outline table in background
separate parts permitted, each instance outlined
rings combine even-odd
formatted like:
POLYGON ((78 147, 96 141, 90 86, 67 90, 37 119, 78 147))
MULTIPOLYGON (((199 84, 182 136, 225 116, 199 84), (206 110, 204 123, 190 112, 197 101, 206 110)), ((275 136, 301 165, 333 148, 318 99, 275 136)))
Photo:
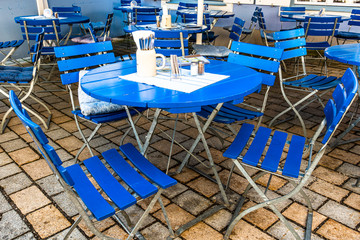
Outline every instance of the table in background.
POLYGON ((207 26, 203 25, 204 26, 194 26, 194 24, 187 24, 177 23, 173 23, 171 28, 167 28, 157 27, 157 25, 156 24, 136 25, 129 25, 124 27, 123 29, 125 33, 131 33, 135 31, 142 30, 162 30, 166 31, 177 30, 185 31, 189 34, 201 33, 207 30, 207 26))
MULTIPOLYGON (((227 18, 234 17, 235 14, 233 12, 229 12, 221 10, 205 10, 204 13, 209 13, 209 17, 214 19, 212 23, 211 24, 211 28, 213 28, 220 18, 227 18)), ((184 9, 180 10, 177 10, 177 14, 181 16, 181 14, 197 14, 197 11, 193 9, 184 9)))
POLYGON ((332 15, 324 14, 321 16, 317 14, 292 14, 286 15, 282 15, 282 17, 295 20, 296 21, 301 22, 305 22, 305 18, 308 17, 316 18, 317 17, 341 17, 340 22, 347 21, 351 20, 350 19, 350 17, 337 15, 332 15))

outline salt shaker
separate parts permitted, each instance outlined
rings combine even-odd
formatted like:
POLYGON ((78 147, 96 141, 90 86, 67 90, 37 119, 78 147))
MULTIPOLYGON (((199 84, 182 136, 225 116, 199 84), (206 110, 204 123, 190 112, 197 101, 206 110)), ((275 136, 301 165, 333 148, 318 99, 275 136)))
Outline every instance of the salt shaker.
POLYGON ((199 61, 198 66, 198 75, 203 75, 205 71, 204 70, 204 62, 203 61, 199 61))
POLYGON ((191 76, 195 76, 198 75, 198 61, 194 60, 192 60, 190 68, 190 72, 191 76))

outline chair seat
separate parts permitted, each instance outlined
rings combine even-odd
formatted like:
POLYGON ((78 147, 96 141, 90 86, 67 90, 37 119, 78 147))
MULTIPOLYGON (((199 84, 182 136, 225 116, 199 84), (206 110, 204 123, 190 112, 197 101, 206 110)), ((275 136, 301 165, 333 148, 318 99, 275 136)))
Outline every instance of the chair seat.
MULTIPOLYGON (((222 107, 215 117, 213 121, 220 123, 229 124, 234 123, 232 122, 240 121, 248 119, 253 119, 259 117, 263 115, 263 113, 255 111, 248 110, 234 105, 230 103, 224 103, 222 107)), ((200 112, 197 112, 197 115, 207 118, 209 117, 216 106, 217 105, 208 105, 210 106, 206 106, 202 107, 200 112)))
POLYGON ((338 38, 354 39, 360 40, 360 33, 352 32, 344 31, 340 31, 334 36, 338 38))
POLYGON ((325 50, 326 48, 332 46, 326 41, 322 42, 306 42, 305 48, 306 47, 307 49, 314 50, 325 50))
POLYGON ((29 83, 33 78, 32 74, 33 72, 33 67, 25 67, 5 66, 0 66, 0 83, 6 83, 4 82, 13 83, 29 83))
MULTIPOLYGON (((246 164, 272 172, 281 174, 287 177, 297 178, 299 177, 301 161, 306 139, 301 136, 293 135, 289 144, 289 146, 286 146, 288 134, 280 131, 276 131, 271 135, 272 130, 270 128, 260 127, 255 136, 242 160, 242 163, 246 164), (281 158, 285 148, 288 152, 284 164, 282 163, 281 158), (270 140, 270 146, 266 146, 270 140), (261 158, 264 152, 265 157, 261 158)), ((255 125, 244 123, 235 139, 228 149, 224 152, 223 156, 234 159, 237 159, 247 145, 252 135, 255 125)))
POLYGON ((339 78, 332 76, 328 77, 324 76, 319 76, 312 74, 311 75, 307 75, 306 77, 296 80, 283 82, 284 85, 286 85, 298 87, 310 88, 318 90, 324 90, 333 88, 338 84, 341 82, 341 78, 339 78))
MULTIPOLYGON (((84 44, 93 43, 95 42, 91 35, 87 34, 89 35, 85 35, 80 37, 76 37, 71 39, 72 42, 84 44)), ((97 40, 99 41, 103 41, 103 37, 99 36, 97 36, 97 40)), ((112 38, 108 37, 104 40, 107 41, 111 41, 111 39, 112 38)))
POLYGON ((0 48, 18 47, 19 46, 22 44, 23 44, 24 40, 14 40, 12 41, 0 42, 0 48))
POLYGON ((228 57, 229 53, 233 52, 225 46, 204 45, 202 45, 194 44, 193 46, 192 46, 196 53, 197 54, 204 56, 213 57, 218 57, 223 58, 228 57))
MULTIPOLYGON (((52 55, 56 54, 54 52, 54 47, 45 46, 42 48, 41 55, 52 55)), ((30 52, 33 53, 34 53, 34 47, 33 45, 30 49, 30 52)))

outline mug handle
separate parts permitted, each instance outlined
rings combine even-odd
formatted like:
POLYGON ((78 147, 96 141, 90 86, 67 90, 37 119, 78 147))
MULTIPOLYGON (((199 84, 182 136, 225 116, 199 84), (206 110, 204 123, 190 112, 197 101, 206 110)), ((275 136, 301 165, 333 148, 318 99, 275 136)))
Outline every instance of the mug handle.
POLYGON ((161 54, 156 54, 155 57, 161 57, 162 59, 162 65, 161 66, 157 66, 156 69, 157 70, 163 69, 165 67, 166 61, 165 56, 161 54))

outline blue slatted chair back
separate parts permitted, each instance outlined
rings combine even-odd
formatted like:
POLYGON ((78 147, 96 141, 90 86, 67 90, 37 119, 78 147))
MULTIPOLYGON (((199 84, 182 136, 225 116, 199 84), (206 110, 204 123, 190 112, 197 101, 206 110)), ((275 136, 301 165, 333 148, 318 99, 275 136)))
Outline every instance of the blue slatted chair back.
POLYGON ((240 18, 236 17, 234 21, 234 23, 231 29, 231 31, 229 35, 229 38, 233 41, 240 41, 241 36, 243 28, 244 28, 245 22, 245 21, 240 18))
POLYGON ((307 56, 307 51, 305 47, 306 43, 304 29, 302 28, 292 30, 275 32, 273 33, 273 37, 275 41, 275 47, 279 48, 284 49, 284 52, 282 57, 281 60, 285 60, 297 57, 307 56))
POLYGON ((96 33, 93 26, 92 22, 89 22, 88 26, 88 30, 91 36, 94 41, 95 42, 99 42, 98 37, 97 39, 96 33))
POLYGON ((106 42, 101 42, 79 45, 68 46, 58 47, 55 48, 55 56, 58 58, 62 58, 63 60, 58 61, 58 67, 60 71, 65 72, 59 76, 61 76, 62 83, 65 85, 75 83, 79 81, 79 70, 86 68, 96 67, 103 64, 106 64, 115 62, 115 58, 114 53, 108 51, 114 50, 110 41, 104 41, 106 42), (104 54, 97 54, 102 53, 104 54), (65 59, 70 58, 72 59, 65 59))
POLYGON ((283 49, 252 44, 248 43, 238 42, 233 42, 231 48, 234 53, 230 53, 228 59, 229 62, 237 63, 260 71, 263 77, 263 83, 269 86, 273 85, 276 77, 274 73, 278 72, 280 63, 279 58, 280 60, 283 53, 283 49))
POLYGON ((104 30, 102 34, 100 35, 103 36, 104 36, 104 42, 106 38, 109 37, 110 33, 111 26, 113 19, 114 13, 109 13, 107 16, 107 18, 104 30))
POLYGON ((156 52, 164 55, 165 56, 175 55, 180 56, 185 56, 189 54, 188 45, 189 47, 188 40, 188 34, 187 32, 177 31, 169 31, 155 30, 155 39, 154 44, 155 50, 156 52))
MULTIPOLYGON (((184 14, 181 14, 183 24, 184 23, 197 23, 197 14, 187 13, 183 13, 184 14)), ((210 27, 210 26, 212 22, 211 18, 209 13, 204 13, 203 18, 203 25, 206 25, 208 28, 209 31, 210 27)))
POLYGON ((58 16, 61 17, 66 17, 81 16, 81 7, 72 5, 74 6, 70 7, 53 7, 52 10, 54 13, 58 13, 58 16))
POLYGON ((134 7, 133 12, 133 22, 136 24, 140 25, 151 24, 156 23, 156 16, 158 16, 160 11, 156 8, 140 8, 134 7))
POLYGON ((258 11, 257 14, 258 21, 258 25, 260 29, 265 30, 267 29, 265 20, 264 13, 262 11, 258 11))
POLYGON ((283 22, 296 22, 296 20, 287 18, 284 18, 283 15, 290 15, 288 16, 294 15, 305 14, 306 8, 304 7, 280 7, 280 21, 283 22))
MULTIPOLYGON (((121 6, 130 6, 130 4, 132 0, 121 0, 121 6)), ((141 4, 141 0, 134 0, 137 2, 137 6, 140 6, 141 4)))
POLYGON ((351 13, 350 20, 348 22, 349 27, 354 26, 360 26, 360 9, 353 9, 351 13))
POLYGON ((305 17, 304 29, 306 29, 305 31, 305 35, 306 37, 311 36, 325 36, 332 37, 337 33, 340 23, 340 21, 339 21, 341 17, 314 17, 309 16, 305 17))

